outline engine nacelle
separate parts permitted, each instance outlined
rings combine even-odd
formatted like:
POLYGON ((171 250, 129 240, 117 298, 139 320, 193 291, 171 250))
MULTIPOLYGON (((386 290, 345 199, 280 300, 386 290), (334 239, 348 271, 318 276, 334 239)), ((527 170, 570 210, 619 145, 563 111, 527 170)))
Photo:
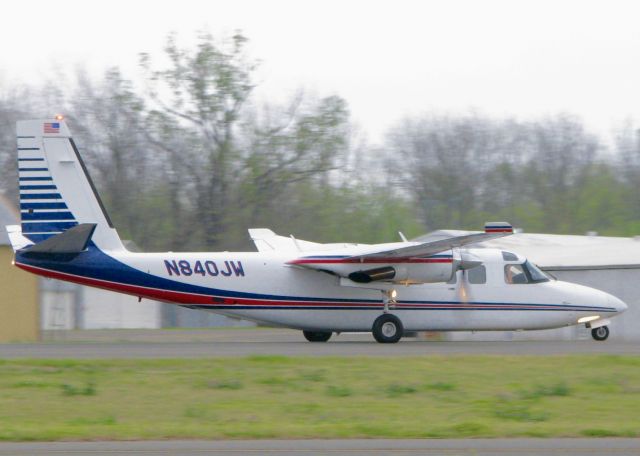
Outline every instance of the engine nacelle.
POLYGON ((438 263, 405 263, 399 264, 394 267, 396 273, 393 282, 409 284, 431 283, 446 282, 450 280, 455 270, 455 266, 453 261, 438 263))
POLYGON ((446 282, 450 280, 454 271, 452 263, 446 264, 412 264, 400 264, 385 266, 377 268, 356 271, 349 274, 348 278, 353 281, 359 283, 369 283, 379 281, 408 284, 414 284, 429 283, 446 282))
POLYGON ((457 270, 470 269, 482 264, 478 258, 466 252, 454 251, 450 253, 436 255, 426 258, 418 258, 408 259, 404 262, 390 263, 373 268, 363 268, 364 264, 359 265, 358 270, 348 272, 347 276, 351 280, 358 283, 369 283, 378 281, 408 284, 414 284, 448 282, 457 270))
POLYGON ((375 281, 393 281, 396 275, 396 271, 394 267, 388 266, 378 268, 353 272, 348 275, 348 278, 353 281, 359 283, 369 283, 375 281))

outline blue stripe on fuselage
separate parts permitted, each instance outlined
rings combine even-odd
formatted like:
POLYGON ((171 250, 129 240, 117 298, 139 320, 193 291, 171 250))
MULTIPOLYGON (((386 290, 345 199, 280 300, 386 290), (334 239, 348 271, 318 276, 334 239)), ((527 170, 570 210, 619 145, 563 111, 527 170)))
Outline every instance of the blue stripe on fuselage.
MULTIPOLYGON (((376 309, 381 309, 381 300, 369 299, 302 297, 261 294, 211 288, 179 282, 140 271, 117 260, 101 251, 91 242, 87 250, 70 261, 64 262, 49 261, 45 259, 38 259, 31 257, 26 257, 18 252, 15 257, 17 262, 37 267, 79 276, 130 285, 152 288, 169 291, 197 294, 206 296, 258 300, 343 303, 366 303, 373 304, 376 309)), ((573 305, 559 305, 558 309, 549 309, 555 304, 476 302, 463 303, 456 301, 426 301, 402 301, 403 305, 431 303, 442 306, 463 304, 477 306, 476 310, 482 310, 482 306, 490 307, 505 306, 521 306, 525 309, 490 309, 495 310, 537 310, 592 311, 617 312, 614 308, 573 305)), ((262 306, 249 306, 249 308, 259 308, 262 306)), ((243 307, 234 305, 233 309, 243 307)))

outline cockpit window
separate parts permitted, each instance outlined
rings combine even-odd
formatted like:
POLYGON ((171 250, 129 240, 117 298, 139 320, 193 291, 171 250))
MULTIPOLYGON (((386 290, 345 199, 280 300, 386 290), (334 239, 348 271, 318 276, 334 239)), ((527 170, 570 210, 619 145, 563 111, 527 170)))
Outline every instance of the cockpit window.
POLYGON ((511 264, 505 265, 505 282, 511 284, 525 284, 546 282, 550 280, 548 276, 532 263, 525 261, 525 263, 519 264, 511 264))
POLYGON ((518 257, 514 254, 510 252, 502 251, 502 256, 504 261, 517 261, 518 259, 518 257))
POLYGON ((505 282, 509 284, 524 284, 529 283, 527 276, 525 273, 523 264, 510 264, 505 266, 505 282))

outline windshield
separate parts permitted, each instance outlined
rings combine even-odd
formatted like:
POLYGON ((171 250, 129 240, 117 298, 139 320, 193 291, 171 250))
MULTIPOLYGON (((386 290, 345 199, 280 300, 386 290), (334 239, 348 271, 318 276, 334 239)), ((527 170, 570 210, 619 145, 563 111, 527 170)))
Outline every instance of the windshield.
POLYGON ((535 265, 527 260, 524 264, 525 268, 528 272, 532 282, 545 282, 550 280, 548 275, 546 274, 535 265))
POLYGON ((509 264, 505 265, 505 282, 511 284, 526 284, 546 282, 550 280, 550 278, 534 264, 527 261, 525 263, 519 264, 509 264))

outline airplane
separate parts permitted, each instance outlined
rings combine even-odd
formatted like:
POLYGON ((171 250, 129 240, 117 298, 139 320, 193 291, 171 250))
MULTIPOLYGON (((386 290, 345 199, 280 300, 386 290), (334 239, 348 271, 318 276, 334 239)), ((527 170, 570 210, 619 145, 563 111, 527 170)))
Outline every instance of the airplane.
POLYGON ((347 243, 322 244, 274 234, 269 228, 248 230, 258 252, 187 252, 139 253, 126 250, 102 203, 64 119, 18 121, 17 130, 21 224, 6 227, 15 253, 14 266, 38 275, 188 307, 269 325, 301 330, 309 342, 327 342, 334 332, 371 332, 378 343, 397 343, 406 332, 429 331, 535 330, 582 324, 591 329, 594 340, 605 340, 609 335, 610 318, 627 310, 625 302, 599 290, 554 279, 519 254, 495 249, 470 247, 476 243, 512 234, 514 229, 506 222, 487 223, 484 231, 438 240, 409 241, 400 233, 402 241, 374 245, 347 243))

